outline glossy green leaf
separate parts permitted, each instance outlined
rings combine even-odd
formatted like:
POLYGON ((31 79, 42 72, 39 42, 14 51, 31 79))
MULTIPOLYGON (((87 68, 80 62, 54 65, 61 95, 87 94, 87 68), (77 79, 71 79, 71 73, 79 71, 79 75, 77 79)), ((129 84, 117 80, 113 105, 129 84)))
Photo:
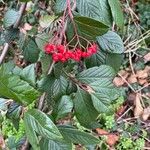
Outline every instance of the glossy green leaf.
POLYGON ((82 72, 77 75, 77 79, 78 79, 82 82, 87 83, 91 83, 99 80, 100 81, 103 79, 108 79, 106 78, 113 79, 115 75, 115 74, 114 70, 110 67, 106 65, 102 65, 98 67, 93 67, 86 70, 82 72))
POLYGON ((32 109, 25 113, 24 119, 26 134, 28 139, 32 146, 38 148, 39 143, 38 139, 36 135, 36 133, 44 138, 46 138, 52 140, 61 140, 62 138, 62 136, 59 131, 55 125, 48 116, 44 113, 38 110, 34 109, 32 109), (34 138, 36 139, 31 139, 34 138), (30 131, 30 135, 29 133, 30 131))
POLYGON ((86 35, 90 37, 96 38, 98 36, 102 35, 108 31, 109 27, 103 23, 93 19, 87 17, 77 16, 75 17, 74 18, 75 22, 77 25, 77 26, 81 33, 86 35))
POLYGON ((30 62, 33 63, 37 61, 39 57, 39 53, 40 51, 38 47, 34 41, 35 40, 33 40, 29 38, 29 39, 26 40, 23 47, 23 54, 25 59, 30 62))
POLYGON ((72 150, 72 144, 69 142, 63 140, 55 141, 57 140, 53 141, 55 140, 42 139, 40 142, 40 149, 43 150, 72 150))
POLYGON ((124 47, 123 42, 119 35, 116 33, 112 31, 110 31, 105 34, 101 36, 97 37, 97 42, 98 40, 99 45, 104 51, 112 53, 119 53, 119 54, 124 52, 124 47))
POLYGON ((108 0, 91 0, 93 1, 89 0, 77 0, 77 9, 80 15, 92 18, 102 22, 106 24, 111 26, 112 22, 112 18, 110 8, 108 2, 108 0))
POLYGON ((94 125, 95 127, 95 121, 98 115, 98 114, 93 105, 89 94, 82 90, 83 89, 78 88, 78 90, 73 101, 74 105, 75 115, 80 123, 82 125, 88 128, 93 128, 94 125))
POLYGON ((13 25, 16 21, 19 15, 19 12, 16 11, 12 9, 9 9, 5 14, 4 19, 3 23, 4 21, 4 26, 7 28, 13 25))
POLYGON ((73 103, 70 97, 71 96, 64 95, 60 100, 59 102, 58 100, 58 103, 55 109, 54 110, 54 114, 56 114, 56 120, 57 120, 64 117, 69 113, 72 111, 73 107, 73 103))
POLYGON ((124 24, 124 19, 123 12, 121 6, 121 4, 119 0, 108 0, 109 5, 111 9, 112 15, 115 22, 120 28, 122 28, 124 24))
POLYGON ((69 141, 75 144, 80 144, 87 145, 98 144, 100 142, 99 139, 90 134, 86 132, 80 131, 77 129, 70 126, 59 126, 58 128, 63 136, 65 140, 69 141))

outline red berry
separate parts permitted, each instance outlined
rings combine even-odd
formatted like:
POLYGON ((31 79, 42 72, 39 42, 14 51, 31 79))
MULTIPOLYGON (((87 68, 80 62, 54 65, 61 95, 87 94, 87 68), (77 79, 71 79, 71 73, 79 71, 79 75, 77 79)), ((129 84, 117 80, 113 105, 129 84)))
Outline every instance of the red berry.
POLYGON ((59 60, 59 58, 57 54, 53 54, 52 57, 53 61, 58 62, 59 60))
POLYGON ((58 52, 63 53, 65 52, 65 47, 63 45, 60 45, 56 46, 56 47, 58 51, 58 52))
POLYGON ((84 58, 88 57, 88 53, 86 52, 82 52, 82 57, 84 58))
POLYGON ((55 49, 55 45, 51 44, 46 44, 44 48, 45 52, 48 54, 53 53, 55 49))

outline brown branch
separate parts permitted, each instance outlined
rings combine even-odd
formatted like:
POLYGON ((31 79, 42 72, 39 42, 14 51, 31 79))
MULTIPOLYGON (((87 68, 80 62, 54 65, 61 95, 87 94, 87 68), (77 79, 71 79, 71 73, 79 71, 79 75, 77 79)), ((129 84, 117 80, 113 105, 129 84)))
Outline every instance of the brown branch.
MULTIPOLYGON (((23 14, 25 10, 26 6, 27 3, 24 3, 20 6, 19 13, 20 14, 16 22, 13 27, 14 28, 18 28, 19 25, 23 14)), ((1 65, 8 51, 9 47, 9 43, 5 43, 2 53, 0 57, 0 65, 1 65)))

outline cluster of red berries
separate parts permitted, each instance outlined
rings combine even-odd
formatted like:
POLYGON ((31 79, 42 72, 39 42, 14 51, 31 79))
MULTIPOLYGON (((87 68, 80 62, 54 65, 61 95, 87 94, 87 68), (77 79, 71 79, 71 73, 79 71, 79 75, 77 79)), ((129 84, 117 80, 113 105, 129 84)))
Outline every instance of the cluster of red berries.
POLYGON ((73 51, 66 49, 66 47, 62 45, 46 44, 44 48, 44 49, 46 53, 47 54, 51 54, 52 56, 53 61, 58 62, 58 61, 65 62, 70 59, 71 59, 78 62, 79 60, 80 62, 81 58, 85 58, 89 57, 95 53, 97 52, 97 46, 98 45, 94 44, 88 47, 86 51, 82 51, 82 49, 78 48, 77 48, 73 51))

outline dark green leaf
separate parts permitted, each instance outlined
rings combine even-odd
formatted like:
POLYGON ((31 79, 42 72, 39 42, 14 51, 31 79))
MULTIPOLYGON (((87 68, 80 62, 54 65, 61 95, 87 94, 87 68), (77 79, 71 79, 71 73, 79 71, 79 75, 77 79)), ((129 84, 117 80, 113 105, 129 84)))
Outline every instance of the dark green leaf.
POLYGON ((60 140, 58 141, 54 140, 56 141, 52 140, 42 139, 40 142, 40 146, 41 150, 72 150, 72 144, 68 142, 63 140, 61 142, 60 140))
POLYGON ((13 25, 16 21, 19 15, 20 14, 16 11, 12 9, 11 9, 7 11, 4 17, 4 26, 7 28, 13 25))
POLYGON ((119 0, 108 0, 108 2, 110 6, 113 18, 116 24, 121 28, 122 28, 124 24, 124 20, 123 13, 120 2, 119 0))
POLYGON ((0 95, 3 95, 1 96, 6 97, 12 99, 16 101, 21 102, 24 104, 28 104, 32 103, 35 99, 36 100, 39 95, 39 92, 36 90, 26 82, 20 79, 20 77, 16 75, 6 74, 5 73, 3 69, 4 68, 0 68, 0 95))
POLYGON ((32 109, 25 113, 24 121, 25 125, 26 134, 29 140, 29 141, 33 147, 38 148, 38 139, 36 135, 36 132, 39 136, 40 135, 44 138, 46 138, 52 140, 61 140, 62 138, 62 137, 59 131, 55 125, 47 115, 40 111, 35 109, 32 109), (30 131, 30 135, 29 133, 30 131))
POLYGON ((98 50, 96 54, 92 55, 90 58, 86 59, 86 64, 88 68, 94 67, 95 66, 99 66, 103 64, 106 64, 106 56, 107 54, 101 50, 98 50))
POLYGON ((28 66, 23 69, 20 74, 21 78, 26 81, 30 84, 34 86, 35 84, 36 77, 35 72, 35 66, 36 65, 32 64, 28 66))
POLYGON ((119 54, 124 52, 124 47, 123 42, 118 34, 117 34, 114 32, 110 31, 105 34, 101 36, 97 37, 97 40, 100 46, 104 51, 112 53, 119 53, 119 54))
POLYGON ((114 70, 110 67, 105 65, 102 65, 98 67, 93 67, 84 71, 77 75, 77 79, 78 79, 82 82, 87 83, 91 83, 99 80, 100 81, 103 79, 108 79, 106 78, 113 79, 115 75, 115 74, 114 70))
POLYGON ((100 142, 99 139, 98 139, 92 135, 88 133, 80 131, 70 126, 59 126, 58 128, 63 136, 66 140, 76 144, 90 145, 91 144, 98 144, 100 142))
POLYGON ((122 54, 108 53, 106 56, 106 64, 112 67, 116 72, 116 74, 119 70, 121 66, 123 59, 123 54, 122 54))
POLYGON ((98 115, 97 111, 95 110, 93 105, 89 94, 82 90, 83 89, 78 88, 78 90, 73 101, 74 104, 75 114, 77 118, 81 125, 82 125, 88 128, 93 128, 93 127, 95 123, 95 121, 98 115))
POLYGON ((108 25, 111 25, 112 23, 112 18, 109 5, 107 0, 91 0, 93 1, 89 0, 77 0, 77 9, 80 14, 80 15, 92 18, 102 22, 108 25))
POLYGON ((102 35, 108 31, 109 27, 103 23, 93 19, 86 17, 85 17, 78 16, 74 17, 75 22, 77 25, 77 26, 81 33, 86 35, 90 37, 96 38, 98 36, 102 35))
POLYGON ((23 52, 24 58, 28 61, 33 63, 37 61, 39 57, 39 53, 40 51, 37 46, 35 42, 33 41, 35 40, 33 40, 29 38, 29 39, 26 40, 23 47, 23 52))
POLYGON ((63 96, 60 100, 60 102, 59 100, 57 106, 54 110, 54 114, 56 114, 56 120, 57 120, 64 117, 69 113, 72 111, 73 107, 73 103, 70 97, 71 96, 64 95, 66 96, 63 96))

